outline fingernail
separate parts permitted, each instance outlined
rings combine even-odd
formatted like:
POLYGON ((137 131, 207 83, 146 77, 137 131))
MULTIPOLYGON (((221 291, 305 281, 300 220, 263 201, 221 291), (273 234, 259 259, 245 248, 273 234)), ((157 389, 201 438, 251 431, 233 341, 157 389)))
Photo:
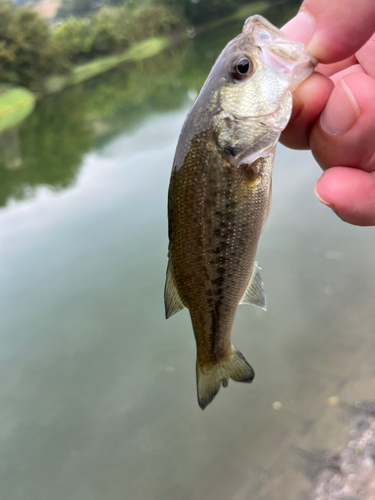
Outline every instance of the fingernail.
POLYGON ((314 33, 316 25, 313 17, 306 11, 302 10, 283 27, 282 30, 284 33, 294 40, 298 42, 302 42, 306 46, 311 39, 314 33))
POLYGON ((327 133, 331 135, 337 136, 345 134, 351 129, 358 119, 361 113, 361 112, 351 91, 344 80, 340 80, 333 91, 321 116, 320 121, 322 129, 327 133))
POLYGON ((320 179, 319 179, 315 182, 314 187, 314 191, 316 196, 321 203, 331 208, 333 208, 333 205, 329 202, 322 198, 321 194, 319 192, 319 187, 318 189, 320 179))

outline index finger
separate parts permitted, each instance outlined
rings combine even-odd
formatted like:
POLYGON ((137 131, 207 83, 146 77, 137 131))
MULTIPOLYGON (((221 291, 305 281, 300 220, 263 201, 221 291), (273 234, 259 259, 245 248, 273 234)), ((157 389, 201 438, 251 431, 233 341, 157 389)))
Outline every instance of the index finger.
POLYGON ((356 53, 366 42, 374 32, 375 20, 375 0, 305 0, 297 16, 287 23, 282 29, 289 37, 306 45, 308 51, 318 59, 321 63, 328 64, 341 61, 356 53))

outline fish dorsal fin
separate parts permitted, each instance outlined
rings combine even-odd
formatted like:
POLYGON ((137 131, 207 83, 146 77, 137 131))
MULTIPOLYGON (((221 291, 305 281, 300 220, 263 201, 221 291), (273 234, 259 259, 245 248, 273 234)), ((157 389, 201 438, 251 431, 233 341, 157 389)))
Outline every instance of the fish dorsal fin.
POLYGON ((256 262, 254 269, 251 279, 243 297, 240 302, 240 304, 249 304, 254 305, 261 308, 261 309, 266 310, 266 300, 265 293, 263 287, 263 282, 259 272, 260 268, 256 262))
POLYGON ((168 262, 164 295, 166 319, 185 308, 185 307, 180 297, 176 287, 172 266, 168 262))

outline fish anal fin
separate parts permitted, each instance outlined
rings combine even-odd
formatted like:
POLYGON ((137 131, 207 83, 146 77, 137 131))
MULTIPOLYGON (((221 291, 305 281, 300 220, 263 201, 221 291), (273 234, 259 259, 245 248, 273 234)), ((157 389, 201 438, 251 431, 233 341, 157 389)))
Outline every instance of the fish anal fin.
POLYGON ((166 276, 166 280, 164 293, 165 311, 166 319, 185 308, 185 306, 182 301, 178 292, 174 278, 172 266, 168 263, 167 271, 166 276))
POLYGON ((266 299, 262 279, 260 275, 259 269, 260 269, 257 263, 255 263, 253 274, 250 281, 248 286, 239 304, 247 304, 254 305, 266 311, 266 299))

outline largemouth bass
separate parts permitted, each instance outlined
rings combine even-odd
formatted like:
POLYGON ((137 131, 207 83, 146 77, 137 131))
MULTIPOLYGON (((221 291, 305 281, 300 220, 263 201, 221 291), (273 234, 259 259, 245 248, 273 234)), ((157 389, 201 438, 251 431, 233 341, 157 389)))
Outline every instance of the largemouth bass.
POLYGON ((263 285, 255 259, 258 241, 264 227, 270 206, 271 192, 271 178, 276 144, 291 115, 292 105, 292 91, 315 70, 316 60, 305 51, 303 45, 293 41, 260 16, 252 16, 245 23, 242 33, 228 44, 218 58, 185 121, 179 140, 173 164, 168 197, 169 241, 169 257, 165 290, 165 306, 167 318, 185 307, 189 309, 197 346, 196 376, 199 406, 203 409, 212 401, 221 386, 227 387, 229 378, 241 382, 252 382, 255 373, 242 354, 232 346, 231 333, 238 304, 251 304, 266 309, 263 285))

